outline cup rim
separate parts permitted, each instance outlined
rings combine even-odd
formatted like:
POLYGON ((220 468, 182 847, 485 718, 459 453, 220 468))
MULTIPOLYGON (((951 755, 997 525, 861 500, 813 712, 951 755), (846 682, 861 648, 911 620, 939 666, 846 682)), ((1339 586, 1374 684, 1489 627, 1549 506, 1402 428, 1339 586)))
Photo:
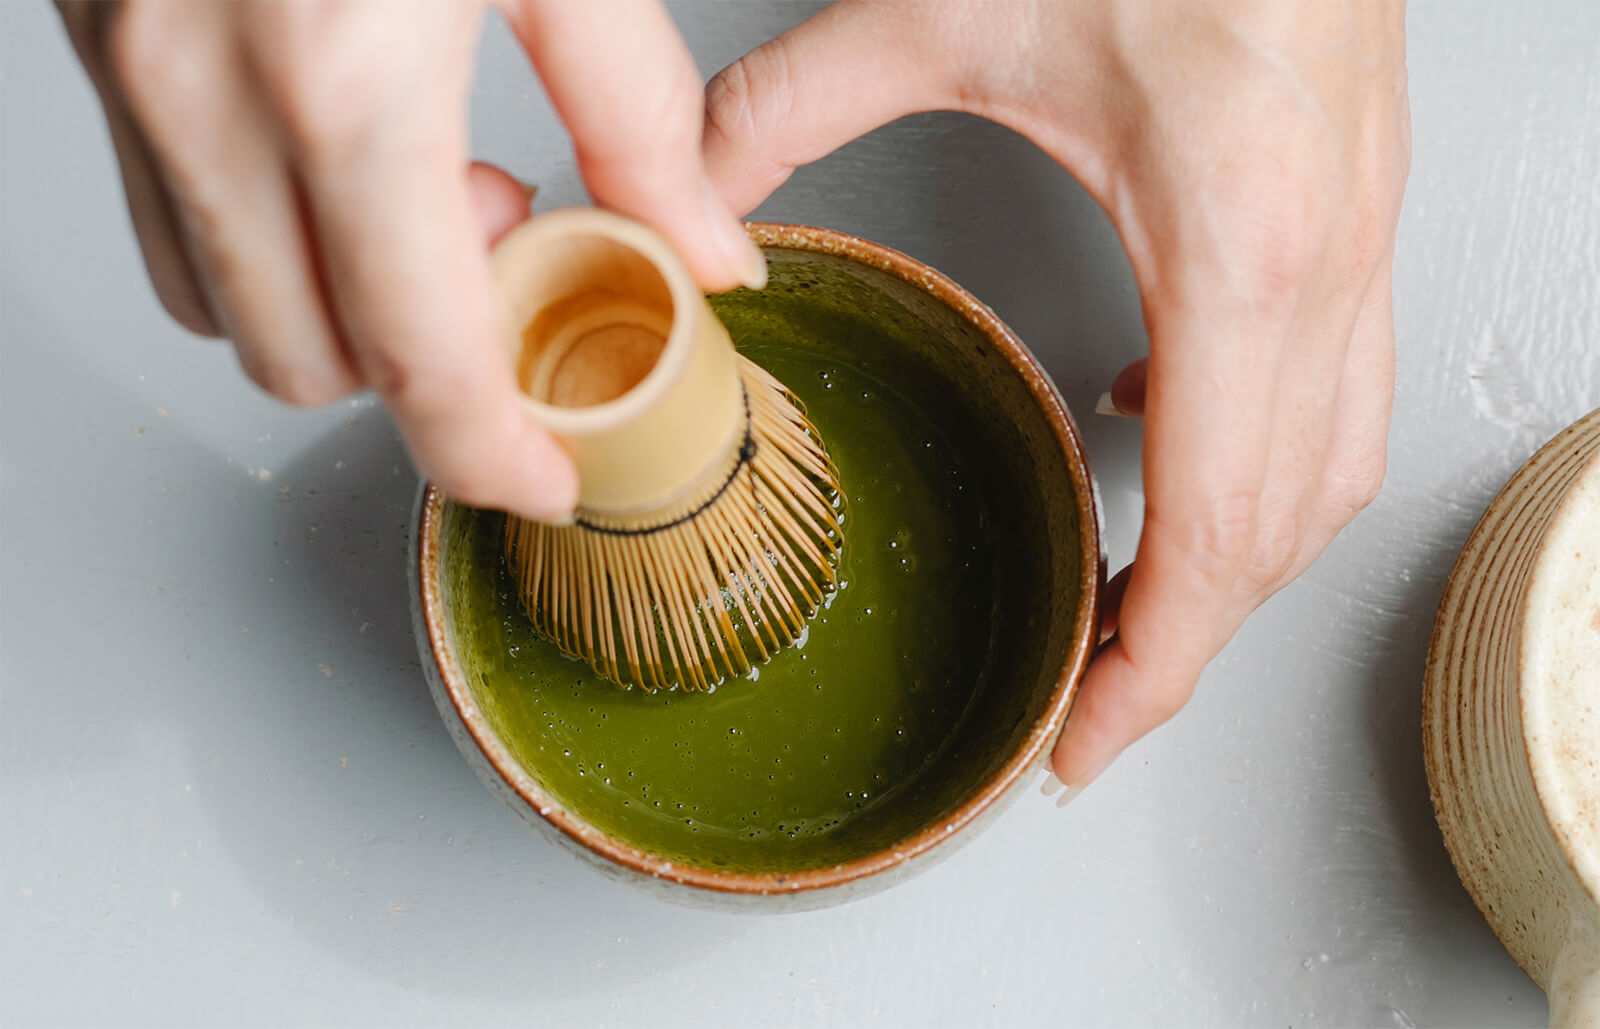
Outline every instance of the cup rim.
POLYGON ((789 894, 840 886, 891 870, 952 840, 1010 791, 1053 747, 1095 647, 1106 566, 1100 501, 1079 430, 1052 380, 1020 339, 993 311, 945 275, 903 253, 843 232, 806 225, 754 222, 746 226, 757 246, 835 256, 874 268, 923 291, 973 325, 1018 374, 1051 427, 1068 467, 1078 518, 1080 604, 1072 627, 1072 639, 1047 706, 1022 744, 948 816, 887 847, 835 865, 790 872, 756 872, 716 869, 673 862, 615 838, 562 806, 515 761, 475 703, 446 637, 438 552, 445 497, 434 483, 423 484, 413 556, 420 626, 445 695, 481 755, 520 802, 571 841, 607 861, 652 878, 719 893, 750 895, 789 894))

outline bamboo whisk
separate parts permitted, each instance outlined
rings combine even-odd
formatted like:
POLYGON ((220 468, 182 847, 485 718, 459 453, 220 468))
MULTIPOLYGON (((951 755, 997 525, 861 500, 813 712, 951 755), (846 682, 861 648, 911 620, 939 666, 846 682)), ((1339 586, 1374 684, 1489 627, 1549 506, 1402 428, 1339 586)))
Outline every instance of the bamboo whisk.
POLYGON ((678 257, 659 236, 636 222, 598 209, 576 208, 541 214, 509 233, 492 257, 502 317, 516 347, 519 382, 531 409, 570 451, 579 471, 580 497, 573 524, 553 525, 508 516, 504 546, 526 610, 539 630, 617 684, 707 690, 797 640, 835 581, 841 537, 837 472, 798 401, 778 380, 738 353, 678 257))

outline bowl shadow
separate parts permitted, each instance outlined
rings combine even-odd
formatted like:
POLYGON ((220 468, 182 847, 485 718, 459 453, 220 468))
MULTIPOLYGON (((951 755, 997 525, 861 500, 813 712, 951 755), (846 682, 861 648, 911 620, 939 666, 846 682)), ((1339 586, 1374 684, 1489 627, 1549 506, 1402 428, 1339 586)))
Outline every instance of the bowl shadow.
POLYGON ((105 585, 70 608, 28 594, 26 576, 6 577, 8 669, 51 668, 60 688, 35 702, 8 708, 7 752, 23 783, 96 778, 127 768, 137 775, 129 802, 151 812, 143 847, 202 904, 202 881, 240 882, 211 901, 231 905, 243 918, 207 922, 208 945, 246 955, 258 946, 248 927, 274 918, 338 963, 382 980, 454 997, 557 998, 605 991, 732 944, 742 927, 724 916, 677 911, 593 874, 540 839, 483 789, 450 741, 428 694, 411 630, 406 563, 410 513, 418 485, 391 422, 381 408, 359 399, 333 427, 269 475, 231 462, 186 429, 183 417, 159 418, 121 386, 78 360, 27 304, 7 290, 6 366, 29 390, 8 395, 7 423, 61 441, 56 451, 20 446, 8 452, 8 475, 54 486, 53 505, 10 505, 6 555, 38 568, 93 572, 105 585), (104 541, 59 511, 99 510, 107 493, 127 498, 104 541), (61 650, 61 636, 115 618, 120 645, 61 650), (182 802, 155 793, 170 779, 182 802))
MULTIPOLYGON (((484 789, 451 741, 428 693, 411 624, 407 570, 409 521, 418 485, 393 425, 381 408, 366 407, 305 451, 276 478, 300 499, 264 501, 254 513, 259 521, 278 522, 273 545, 255 556, 288 561, 303 574, 302 602, 281 629, 281 646, 315 656, 315 670, 285 677, 280 688, 251 698, 250 721, 271 731, 273 743, 256 761, 227 760, 204 793, 218 828, 263 897, 305 937, 378 975, 444 994, 562 996, 581 993, 597 967, 614 986, 634 981, 652 968, 626 953, 650 955, 658 968, 728 944, 739 930, 715 916, 689 917, 589 872, 540 838, 484 789), (337 464, 352 471, 334 490, 304 490, 337 464), (516 959, 500 964, 482 960, 485 941, 516 959)), ((240 531, 241 549, 269 534, 240 531)))

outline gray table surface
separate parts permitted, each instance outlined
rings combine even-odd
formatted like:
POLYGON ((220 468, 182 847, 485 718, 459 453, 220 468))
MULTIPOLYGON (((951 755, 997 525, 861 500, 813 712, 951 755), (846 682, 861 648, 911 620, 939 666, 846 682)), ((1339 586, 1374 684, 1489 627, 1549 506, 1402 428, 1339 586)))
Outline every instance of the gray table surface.
MULTIPOLYGON (((165 321, 143 277, 96 105, 45 5, 0 2, 0 390, 0 1020, 29 1024, 1192 1025, 1542 1025, 1545 999, 1499 947, 1454 876, 1430 813, 1418 728, 1421 667, 1433 611, 1454 555, 1492 493, 1540 443, 1600 399, 1600 4, 1420 3, 1410 13, 1416 154, 1395 269, 1401 366, 1386 491, 1305 578, 1270 602, 1211 666, 1191 706, 1064 811, 1034 796, 952 859, 911 883, 845 908, 775 919, 680 911, 603 880, 541 842, 483 790, 447 738, 425 692, 407 616, 404 531, 416 481, 386 415, 365 398, 302 414, 257 395, 224 347, 196 342, 165 321)), ((897 123, 801 173, 758 214, 843 228, 927 259, 988 301, 1033 346, 1080 417, 1105 491, 1113 567, 1129 558, 1138 532, 1138 422, 1090 416, 1095 397, 1146 345, 1129 270, 1106 220, 1066 175, 1015 135, 965 116, 932 115, 897 123)), ((472 115, 476 151, 545 186, 547 203, 581 200, 565 140, 507 34, 486 37, 472 115)), ((798 4, 695 2, 674 9, 706 74, 812 9, 798 4)))

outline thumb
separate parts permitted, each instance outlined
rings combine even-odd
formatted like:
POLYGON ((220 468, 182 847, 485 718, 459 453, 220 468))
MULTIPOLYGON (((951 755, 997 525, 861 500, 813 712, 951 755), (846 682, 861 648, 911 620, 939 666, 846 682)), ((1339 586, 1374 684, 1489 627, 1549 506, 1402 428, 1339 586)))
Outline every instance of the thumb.
POLYGON ((714 77, 706 89, 706 120, 703 146, 706 170, 731 208, 741 215, 756 207, 800 166, 816 160, 861 135, 910 113, 962 107, 946 62, 929 59, 930 33, 924 28, 925 16, 914 6, 841 0, 738 60, 714 77))

